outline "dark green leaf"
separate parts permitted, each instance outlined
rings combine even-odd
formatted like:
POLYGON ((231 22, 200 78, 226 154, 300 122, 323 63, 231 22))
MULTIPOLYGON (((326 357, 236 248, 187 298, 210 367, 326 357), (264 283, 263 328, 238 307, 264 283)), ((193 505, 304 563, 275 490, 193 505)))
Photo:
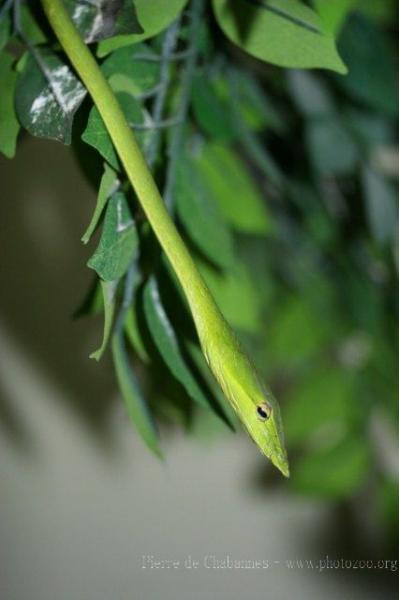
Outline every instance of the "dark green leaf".
POLYGON ((13 68, 14 58, 5 52, 0 53, 0 89, 2 90, 0 94, 0 150, 6 157, 11 158, 15 155, 16 143, 19 130, 19 124, 15 115, 14 102, 14 93, 17 76, 13 68))
POLYGON ((389 242, 393 237, 398 224, 399 216, 398 195, 395 188, 382 176, 371 168, 365 167, 363 170, 363 182, 367 215, 370 228, 375 239, 382 244, 389 242))
MULTIPOLYGON (((260 82, 248 72, 236 69, 230 71, 229 75, 237 91, 239 106, 242 116, 248 127, 252 129, 261 129, 265 127, 274 131, 280 133, 286 130, 286 124, 283 119, 281 114, 263 88, 260 82)), ((223 95, 223 92, 230 101, 236 102, 236 97, 232 98, 230 88, 227 86, 219 92, 223 95)))
POLYGON ((231 265, 234 259, 232 236, 222 217, 218 206, 215 202, 212 193, 208 188, 206 181, 201 175, 196 166, 188 160, 184 160, 179 164, 175 189, 175 202, 178 215, 191 238, 201 251, 211 260, 222 267, 231 265))
POLYGON ((92 218, 88 227, 82 238, 83 243, 87 244, 89 241, 97 226, 108 199, 116 190, 119 184, 115 171, 104 162, 104 172, 102 176, 98 193, 96 205, 92 218))
POLYGON ((372 108, 394 116, 399 114, 399 95, 397 83, 397 70, 393 53, 385 35, 370 21, 358 15, 349 19, 341 37, 340 49, 349 69, 350 76, 346 78, 339 78, 339 82, 346 91, 354 98, 363 102, 372 108))
POLYGON ((132 347, 143 362, 147 364, 151 362, 141 335, 136 307, 136 302, 135 304, 129 308, 126 315, 125 326, 124 324, 126 336, 130 343, 132 347))
POLYGON ((147 283, 144 290, 144 308, 148 326, 152 337, 160 354, 174 376, 183 385, 190 397, 204 407, 209 407, 209 401, 204 395, 186 363, 181 351, 176 334, 162 304, 156 280, 152 277, 147 283))
POLYGON ((9 39, 10 34, 11 30, 11 21, 9 13, 5 13, 0 21, 0 51, 5 47, 9 39))
POLYGON ((236 131, 231 113, 225 102, 223 102, 216 90, 214 84, 202 73, 194 79, 192 90, 192 105, 197 122, 208 135, 213 138, 223 140, 232 140, 236 135, 236 131))
POLYGON ((21 27, 25 37, 27 38, 32 45, 44 44, 48 42, 47 38, 42 28, 37 19, 36 12, 38 8, 37 3, 22 2, 20 7, 21 27))
MULTIPOLYGON (((102 119, 95 105, 91 110, 86 128, 82 135, 83 141, 97 149, 101 155, 115 170, 119 171, 121 167, 111 139, 102 119)), ((131 96, 125 93, 119 93, 117 96, 122 109, 130 125, 134 128, 134 125, 143 123, 144 119, 143 111, 138 101, 131 96)), ((136 136, 139 142, 143 145, 149 137, 149 132, 138 131, 136 136)))
POLYGON ((137 13, 138 20, 145 32, 141 34, 123 35, 119 35, 101 42, 98 47, 98 56, 102 57, 119 48, 139 42, 152 37, 156 35, 168 27, 182 10, 188 0, 150 0, 135 0, 134 3, 137 13))
POLYGON ((142 438, 153 453, 159 457, 163 457, 159 445, 158 433, 153 419, 147 404, 142 394, 131 367, 126 350, 122 334, 113 335, 112 346, 113 358, 118 381, 127 410, 129 416, 142 438))
POLYGON ((351 496, 363 483, 369 470, 369 451, 366 437, 349 437, 333 446, 308 455, 298 461, 292 471, 292 485, 295 490, 310 495, 338 499, 351 496))
POLYGON ((88 0, 64 0, 66 7, 72 18, 78 30, 86 42, 90 43, 106 39, 114 35, 131 33, 138 34, 142 34, 143 30, 138 20, 135 7, 132 0, 88 0))
POLYGON ((297 0, 269 0, 268 2, 243 0, 213 0, 213 5, 217 21, 224 32, 229 39, 251 55, 264 61, 285 67, 300 68, 322 68, 331 69, 340 73, 345 73, 346 69, 336 50, 333 35, 323 32, 320 19, 316 13, 297 0))
POLYGON ((104 322, 103 339, 101 345, 97 350, 90 354, 90 357, 98 361, 100 360, 105 350, 111 335, 115 308, 115 297, 118 284, 118 280, 113 281, 101 281, 101 287, 103 296, 104 316, 104 322))
POLYGON ((197 158, 198 165, 212 192, 226 220, 236 229, 245 233, 264 234, 270 231, 271 225, 268 215, 265 202, 242 162, 233 152, 226 147, 219 144, 206 144, 197 158))
POLYGON ((73 119, 76 111, 82 102, 86 93, 85 89, 68 67, 56 55, 44 50, 37 50, 37 60, 30 55, 26 61, 22 72, 19 76, 17 81, 15 103, 19 122, 33 135, 57 140, 66 144, 70 144, 73 119))
POLYGON ((126 198, 121 192, 116 192, 108 201, 101 238, 98 246, 95 252, 88 262, 88 266, 96 271, 101 278, 105 281, 112 281, 120 278, 124 275, 136 252, 138 247, 138 238, 136 228, 130 213, 126 198))

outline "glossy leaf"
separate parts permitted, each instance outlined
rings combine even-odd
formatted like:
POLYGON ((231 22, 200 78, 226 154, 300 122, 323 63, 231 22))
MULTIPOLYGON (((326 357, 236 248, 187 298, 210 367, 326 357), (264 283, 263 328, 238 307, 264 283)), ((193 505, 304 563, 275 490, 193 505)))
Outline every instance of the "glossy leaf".
POLYGON ((87 244, 90 240, 98 224, 108 199, 116 190, 119 184, 117 176, 114 170, 105 163, 104 164, 104 172, 102 176, 98 193, 96 205, 92 218, 88 227, 82 238, 83 243, 87 244))
POLYGON ((112 281, 121 278, 125 273, 138 247, 138 238, 136 228, 132 219, 125 196, 120 192, 116 192, 108 201, 101 238, 97 248, 95 252, 88 262, 88 266, 96 271, 99 276, 105 281, 112 281))
POLYGON ((324 32, 320 19, 316 13, 297 0, 270 0, 266 2, 251 2, 247 0, 213 0, 213 7, 218 24, 229 39, 254 57, 283 67, 300 68, 326 68, 342 73, 346 73, 346 69, 337 52, 333 36, 329 33, 324 32))
POLYGON ((40 66, 35 58, 31 55, 27 58, 22 72, 19 76, 17 81, 15 101, 16 110, 20 124, 34 136, 54 139, 70 145, 73 120, 75 114, 82 102, 86 93, 85 89, 66 64, 61 61, 56 55, 44 50, 36 50, 40 66))
POLYGON ((119 35, 101 42, 98 47, 98 55, 102 57, 119 48, 153 37, 168 27, 182 10, 187 2, 187 0, 135 0, 134 3, 137 13, 138 20, 145 32, 141 34, 123 35, 119 35))
POLYGON ((111 335, 115 308, 115 297, 118 284, 118 279, 113 281, 100 281, 103 296, 104 318, 104 322, 103 339, 101 345, 97 350, 90 354, 90 357, 98 361, 101 359, 106 348, 111 335))
POLYGON ((11 158, 15 155, 17 137, 20 129, 18 121, 16 117, 14 106, 14 93, 17 76, 13 68, 14 58, 4 51, 0 55, 0 89, 2 90, 0 94, 0 150, 6 157, 11 158))
POLYGON ((158 285, 155 278, 151 277, 147 283, 144 290, 144 309, 149 330, 156 346, 165 363, 175 377, 182 385, 186 390, 190 397, 204 407, 209 407, 209 402, 202 392, 198 384, 186 363, 183 355, 175 332, 167 314, 166 313, 159 294, 158 285))
POLYGON ((291 482, 294 490, 314 496, 338 499, 347 497, 356 492, 365 480, 369 471, 369 453, 366 437, 349 437, 333 446, 320 450, 316 453, 309 454, 298 461, 293 469, 291 482))
POLYGON ((79 32, 87 43, 95 42, 114 36, 112 35, 131 33, 142 34, 143 30, 138 20, 135 7, 132 0, 92 0, 89 2, 86 0, 64 0, 67 9, 79 32))
POLYGON ((197 158, 197 163, 203 176, 208 183, 223 215, 233 228, 246 233, 263 234, 270 232, 271 225, 264 200, 242 162, 233 152, 226 147, 218 144, 206 144, 197 158))
POLYGON ((395 188, 381 175, 370 168, 366 167, 363 170, 363 182, 367 215, 369 226, 374 237, 379 243, 383 244, 389 242, 393 237, 399 222, 399 196, 395 188))
MULTIPOLYGON (((94 147, 111 166, 115 170, 120 171, 121 167, 111 139, 97 108, 94 105, 90 112, 87 125, 82 135, 82 140, 94 147)), ((119 93, 117 96, 123 111, 130 125, 134 128, 134 125, 143 123, 144 119, 143 113, 140 104, 131 96, 125 93, 119 93)), ((139 142, 143 144, 148 136, 148 132, 139 131, 136 136, 139 142)))
POLYGON ((130 418, 142 438, 152 452, 159 457, 163 457, 159 445, 159 439, 157 430, 149 408, 143 396, 129 361, 122 334, 112 336, 112 351, 116 374, 119 386, 130 418))
POLYGON ((184 160, 179 164, 175 189, 175 202, 178 216, 192 240, 203 253, 213 262, 223 267, 232 264, 234 257, 232 236, 220 212, 219 206, 215 202, 212 192, 208 187, 206 181, 201 175, 196 166, 188 160, 184 160))

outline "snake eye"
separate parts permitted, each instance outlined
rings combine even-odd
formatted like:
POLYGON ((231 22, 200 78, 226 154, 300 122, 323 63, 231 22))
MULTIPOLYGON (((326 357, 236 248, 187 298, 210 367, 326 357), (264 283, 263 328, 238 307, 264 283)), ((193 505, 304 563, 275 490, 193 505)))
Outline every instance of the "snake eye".
POLYGON ((264 402, 258 405, 257 404, 256 410, 258 418, 263 422, 269 419, 271 414, 272 409, 270 405, 268 403, 264 402))

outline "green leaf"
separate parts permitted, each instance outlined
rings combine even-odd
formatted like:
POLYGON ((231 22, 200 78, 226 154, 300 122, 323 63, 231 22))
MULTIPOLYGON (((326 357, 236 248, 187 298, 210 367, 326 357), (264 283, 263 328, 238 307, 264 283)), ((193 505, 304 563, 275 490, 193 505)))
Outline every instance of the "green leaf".
POLYGON ((332 432, 344 433, 354 416, 354 380, 346 370, 335 368, 323 368, 312 372, 308 375, 298 384, 293 387, 291 392, 288 396, 283 412, 285 432, 288 444, 293 445, 309 441, 312 435, 319 434, 324 431, 326 435, 332 432))
POLYGON ((332 35, 323 31, 320 19, 316 13, 297 0, 271 0, 267 2, 251 2, 247 0, 213 0, 213 7, 218 24, 229 39, 254 57, 283 67, 300 68, 326 68, 342 73, 346 73, 346 69, 336 50, 334 39, 332 35))
MULTIPOLYGON (((275 106, 263 88, 260 81, 250 73, 242 70, 235 69, 229 71, 230 80, 232 81, 237 92, 239 109, 244 120, 248 127, 253 130, 257 130, 265 128, 271 129, 277 133, 283 133, 286 129, 286 124, 279 111, 275 106)), ((218 83, 219 93, 227 99, 236 103, 237 99, 231 95, 231 87, 227 86, 224 78, 219 78, 218 83)))
POLYGON ((98 193, 96 205, 91 221, 86 231, 81 239, 84 244, 88 243, 97 226, 108 199, 115 191, 119 184, 117 176, 114 170, 105 163, 104 164, 104 172, 102 176, 98 193))
POLYGON ((124 275, 136 252, 138 247, 138 237, 135 225, 130 213, 127 201, 124 195, 120 192, 116 192, 108 201, 101 238, 98 246, 95 252, 88 262, 88 266, 96 271, 101 278, 105 281, 112 281, 120 278, 124 275))
POLYGON ((73 74, 67 65, 62 62, 56 55, 44 50, 36 50, 40 68, 37 61, 31 54, 27 59, 22 72, 19 76, 17 82, 15 100, 16 111, 20 122, 32 135, 57 140, 70 145, 73 119, 76 112, 84 98, 86 91, 80 82, 73 74))
POLYGON ((11 19, 9 13, 7 13, 1 18, 0 23, 0 52, 6 46, 9 39, 10 34, 11 30, 11 19))
POLYGON ((197 163, 215 198, 225 219, 236 229, 245 233, 264 234, 270 232, 271 224, 268 216, 265 202, 240 159, 229 149, 219 144, 205 144, 197 159, 197 163))
POLYGON ((262 303, 256 286, 244 264, 236 260, 233 267, 226 272, 221 273, 206 263, 201 261, 197 261, 197 265, 218 305, 221 309, 226 320, 235 328, 247 333, 254 334, 258 334, 261 326, 261 315, 262 303))
POLYGON ((307 455, 298 461, 292 471, 291 485, 296 491, 314 496, 338 499, 349 497, 356 492, 366 479, 369 469, 369 451, 366 438, 353 436, 345 439, 337 444, 314 453, 307 455))
MULTIPOLYGON (((111 139, 97 108, 94 105, 90 112, 87 125, 82 135, 82 140, 96 149, 101 155, 115 170, 120 171, 121 167, 111 139)), ((130 125, 134 128, 134 125, 143 123, 144 119, 143 111, 138 101, 131 96, 125 93, 118 93, 117 97, 123 111, 130 125)), ((149 132, 138 131, 135 136, 141 145, 144 145, 149 136, 149 132)))
POLYGON ((2 90, 0 96, 0 150, 6 157, 11 158, 15 155, 17 137, 20 129, 18 121, 16 117, 14 106, 14 94, 17 75, 13 68, 14 58, 4 51, 0 55, 0 89, 2 90))
POLYGON ((138 20, 135 7, 132 0, 113 0, 104 2, 103 0, 93 0, 89 2, 86 0, 64 0, 65 5, 79 32, 87 43, 96 42, 110 37, 117 34, 124 34, 129 33, 142 34, 143 30, 138 20))
POLYGON ((104 316, 104 322, 103 339, 101 345, 97 350, 90 354, 90 357, 98 361, 101 359, 106 348, 111 335, 115 308, 115 298, 119 280, 115 280, 113 281, 100 281, 103 296, 104 316))
POLYGON ((382 244, 388 243, 393 239, 398 222, 399 217, 398 196, 395 188, 383 177, 379 173, 368 167, 363 168, 363 182, 366 212, 370 229, 376 241, 382 244))
POLYGON ((127 312, 124 326, 127 339, 128 339, 132 347, 135 351, 143 363, 147 364, 151 362, 141 335, 136 307, 136 302, 134 305, 129 307, 127 312))
POLYGON ((301 296, 292 296, 284 299, 276 309, 270 329, 267 343, 271 358, 275 361, 277 366, 288 368, 288 366, 295 368, 312 358, 320 349, 326 338, 328 324, 301 296))
POLYGON ((175 200, 178 216, 193 241, 202 252, 213 262, 223 267, 231 265, 234 259, 233 244, 233 239, 210 190, 195 164, 188 160, 182 160, 178 168, 175 189, 175 200))
POLYGON ((153 37, 168 27, 174 20, 182 10, 187 2, 187 0, 150 0, 135 0, 134 3, 137 13, 138 20, 145 32, 141 34, 123 35, 119 35, 99 43, 97 54, 101 57, 105 56, 114 50, 121 47, 142 41, 149 38, 153 37))
POLYGON ((30 3, 22 2, 20 8, 21 28, 24 34, 31 44, 35 46, 42 44, 48 43, 47 37, 38 21, 38 11, 40 15, 40 8, 37 3, 30 3))
POLYGON ((348 175, 354 171, 358 160, 358 154, 357 149, 350 135, 347 130, 336 117, 327 119, 313 120, 309 121, 306 127, 305 133, 310 159, 316 172, 321 176, 340 175, 348 175))
POLYGON ((133 95, 136 95, 154 87, 159 81, 160 64, 156 61, 148 61, 136 59, 137 55, 143 54, 156 57, 156 53, 146 44, 137 44, 124 47, 115 51, 102 63, 101 68, 102 71, 109 81, 115 92, 121 91, 125 91, 133 95))
POLYGON ((359 0, 313 0, 313 3, 321 19, 325 31, 330 32, 336 35, 348 14, 361 3, 359 0))
POLYGON ((143 397, 140 389, 130 365, 122 334, 113 335, 112 346, 113 358, 118 382, 127 410, 129 417, 136 427, 142 438, 152 452, 159 457, 163 457, 159 446, 159 442, 158 433, 153 419, 147 404, 143 397))
POLYGON ((384 22, 388 23, 395 19, 397 15, 397 0, 380 0, 377 2, 374 0, 362 0, 359 3, 358 10, 365 14, 370 18, 384 22))
POLYGON ((339 78, 338 82, 354 99, 359 100, 375 110, 394 116, 399 115, 399 95, 397 83, 397 70, 394 52, 391 48, 387 38, 372 22, 357 14, 349 19, 340 38, 340 48, 349 70, 350 76, 346 78, 339 78))
POLYGON ((165 311, 159 294, 158 285, 154 277, 151 277, 147 283, 144 290, 144 309, 149 330, 156 346, 166 365, 167 365, 174 376, 184 387, 191 398, 203 407, 209 407, 209 401, 204 395, 186 363, 180 348, 177 337, 169 318, 165 311))
POLYGON ((236 135, 236 131, 231 112, 222 100, 216 90, 213 82, 208 80, 203 73, 195 77, 192 88, 192 106, 196 120, 201 127, 211 138, 223 140, 232 140, 236 135))

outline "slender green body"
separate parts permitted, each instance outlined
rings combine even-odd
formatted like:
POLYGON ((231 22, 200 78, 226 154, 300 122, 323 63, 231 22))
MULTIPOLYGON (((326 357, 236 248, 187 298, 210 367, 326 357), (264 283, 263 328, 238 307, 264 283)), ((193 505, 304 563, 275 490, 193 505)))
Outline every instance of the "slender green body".
POLYGON ((288 467, 283 438, 279 407, 269 391, 264 388, 254 368, 240 346, 234 334, 224 319, 197 269, 164 204, 148 166, 114 94, 91 53, 80 37, 61 0, 41 0, 46 15, 61 45, 89 92, 98 109, 133 188, 150 223, 177 276, 187 298, 195 323, 204 354, 213 373, 251 435, 260 448, 287 477, 288 467), (266 403, 267 419, 261 420, 258 407, 266 403))

